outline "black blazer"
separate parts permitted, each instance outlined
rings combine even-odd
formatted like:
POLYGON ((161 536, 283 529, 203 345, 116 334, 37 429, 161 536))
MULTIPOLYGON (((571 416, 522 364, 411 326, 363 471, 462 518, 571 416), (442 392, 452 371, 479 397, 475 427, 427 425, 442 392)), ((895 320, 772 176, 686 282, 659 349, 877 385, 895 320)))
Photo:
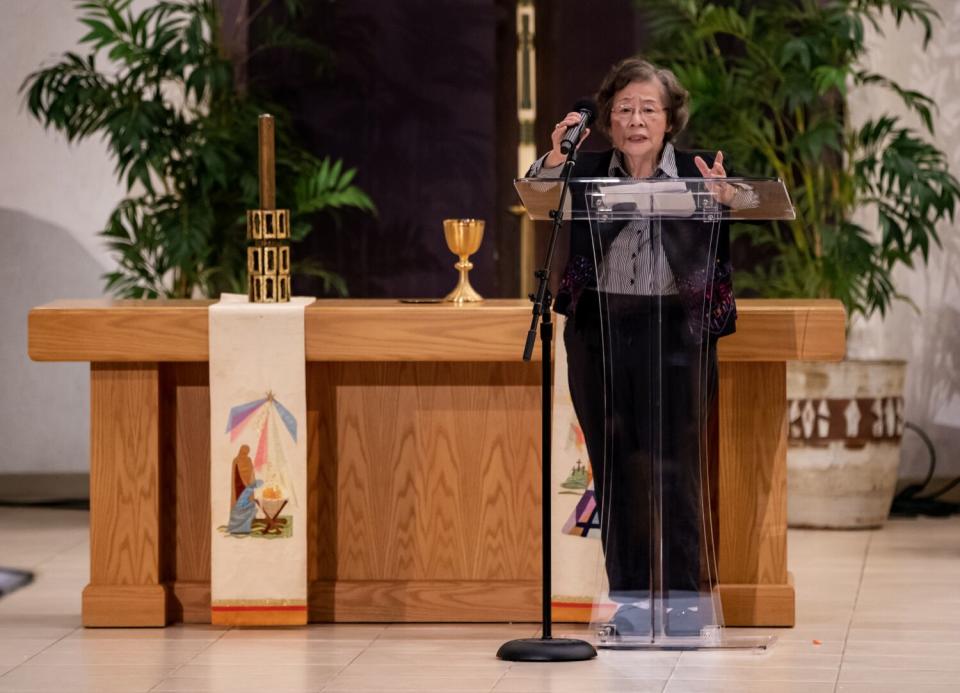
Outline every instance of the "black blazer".
MULTIPOLYGON (((662 242, 665 255, 675 278, 680 300, 684 308, 686 327, 685 339, 693 343, 714 339, 735 332, 736 308, 733 291, 730 257, 729 222, 721 222, 711 230, 711 224, 699 221, 670 220, 663 222, 662 242)), ((603 256, 626 222, 619 221, 600 225, 598 234, 592 235, 587 221, 573 221, 571 230, 569 259, 564 271, 555 303, 556 311, 575 319, 577 303, 583 289, 597 287, 593 258, 603 256)), ((613 149, 602 152, 580 152, 572 176, 577 177, 607 177, 613 149)), ((694 156, 700 155, 709 166, 713 166, 714 153, 675 150, 678 177, 702 177, 694 162, 694 156)), ((584 204, 583 195, 574 194, 572 202, 576 207, 584 204)))

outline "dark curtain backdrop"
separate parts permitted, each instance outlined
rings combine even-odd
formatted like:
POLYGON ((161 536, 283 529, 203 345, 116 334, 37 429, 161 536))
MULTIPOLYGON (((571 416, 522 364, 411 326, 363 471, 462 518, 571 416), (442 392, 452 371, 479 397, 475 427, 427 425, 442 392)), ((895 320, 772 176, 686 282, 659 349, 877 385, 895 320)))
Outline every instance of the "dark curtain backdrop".
MULTIPOLYGON (((538 106, 537 141, 539 151, 546 151, 550 146, 551 127, 581 98, 593 98, 605 74, 613 64, 642 50, 644 39, 639 11, 635 7, 635 0, 597 0, 590 2, 578 2, 571 0, 535 0, 538 26, 537 31, 538 106)), ((595 130, 583 146, 583 150, 597 151, 608 148, 610 143, 595 130)))
MULTIPOLYGON (((454 257, 444 245, 441 220, 447 217, 477 217, 492 220, 495 213, 496 111, 496 32, 498 21, 509 20, 493 0, 352 0, 312 4, 298 30, 331 48, 332 61, 317 74, 318 62, 273 53, 251 63, 252 79, 270 75, 272 95, 290 111, 307 146, 320 155, 332 155, 359 169, 357 183, 372 197, 380 212, 376 218, 354 213, 343 214, 339 226, 333 222, 318 229, 295 252, 311 256, 346 277, 351 296, 441 296, 455 285, 454 257)), ((498 228, 492 223, 479 253, 474 256, 476 289, 487 295, 499 294, 493 267, 498 228)), ((295 290, 319 294, 320 288, 305 280, 295 290)))
MULTIPOLYGON (((294 252, 314 258, 346 277, 351 297, 442 296, 455 285, 454 256, 445 248, 441 220, 447 217, 479 217, 487 220, 487 231, 471 277, 474 286, 488 298, 518 295, 518 221, 507 209, 517 201, 512 184, 517 168, 515 0, 315 0, 297 29, 330 48, 329 63, 276 51, 251 56, 247 77, 251 84, 268 85, 271 95, 288 109, 303 140, 318 155, 332 155, 359 169, 357 183, 372 196, 380 214, 375 218, 349 212, 319 228, 294 252)), ((640 47, 640 26, 631 0, 537 0, 538 113, 537 142, 543 152, 549 144, 550 126, 580 97, 594 92, 609 65, 640 47)), ((308 279, 298 278, 295 291, 320 295, 321 288, 308 279)), ((606 144, 594 134, 589 145, 598 149, 606 144)), ((545 231, 538 236, 542 248, 545 231)))

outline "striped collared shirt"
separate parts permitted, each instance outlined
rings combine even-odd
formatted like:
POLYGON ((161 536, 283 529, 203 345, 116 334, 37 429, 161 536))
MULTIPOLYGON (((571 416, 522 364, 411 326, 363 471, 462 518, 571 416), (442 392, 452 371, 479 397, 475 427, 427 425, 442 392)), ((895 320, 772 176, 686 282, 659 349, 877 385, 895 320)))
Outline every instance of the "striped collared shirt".
MULTIPOLYGON (((651 225, 649 217, 631 221, 624 226, 610 245, 604 257, 595 259, 598 265, 598 290, 609 293, 635 295, 674 295, 678 293, 674 277, 659 238, 659 226, 654 224, 655 230, 651 235, 651 225)), ((674 147, 668 141, 664 146, 659 165, 652 178, 678 178, 674 147)), ((548 168, 543 166, 547 155, 534 162, 527 174, 531 177, 558 177, 563 166, 548 168)), ((614 150, 608 170, 609 177, 629 177, 618 150, 614 150)))

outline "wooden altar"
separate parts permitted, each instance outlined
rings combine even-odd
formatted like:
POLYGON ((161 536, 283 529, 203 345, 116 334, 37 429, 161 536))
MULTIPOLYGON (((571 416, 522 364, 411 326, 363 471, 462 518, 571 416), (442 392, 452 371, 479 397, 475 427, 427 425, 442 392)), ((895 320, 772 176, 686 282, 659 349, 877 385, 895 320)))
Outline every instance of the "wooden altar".
MULTIPOLYGON (((320 301, 306 309, 310 621, 537 621, 540 609, 539 506, 539 364, 520 361, 531 306, 525 300, 490 300, 468 307, 346 299, 320 301)), ((91 365, 91 577, 82 599, 83 623, 88 626, 161 626, 173 622, 210 622, 209 402, 207 364, 207 301, 57 301, 30 311, 29 354, 36 361, 89 361, 91 365)), ((738 333, 721 341, 717 535, 722 600, 727 625, 791 626, 794 622, 794 592, 786 565, 786 361, 841 359, 844 352, 844 311, 839 301, 741 300, 738 333)))

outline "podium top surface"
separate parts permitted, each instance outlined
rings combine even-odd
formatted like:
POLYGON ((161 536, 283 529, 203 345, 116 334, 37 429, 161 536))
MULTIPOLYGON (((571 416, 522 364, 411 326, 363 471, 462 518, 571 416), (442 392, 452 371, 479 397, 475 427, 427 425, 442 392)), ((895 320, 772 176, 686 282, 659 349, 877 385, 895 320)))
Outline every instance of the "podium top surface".
MULTIPOLYGON (((604 222, 628 221, 639 218, 682 219, 705 221, 729 220, 734 221, 795 220, 796 216, 786 188, 781 180, 768 178, 690 178, 629 179, 625 178, 571 178, 563 213, 564 219, 580 219, 604 222)), ((562 187, 562 179, 538 177, 515 179, 515 188, 532 220, 550 220, 552 210, 558 209, 562 187)))
MULTIPOLYGON (((305 309, 306 357, 309 362, 338 361, 425 361, 429 362, 520 361, 531 313, 531 304, 526 299, 489 299, 477 304, 458 306, 451 303, 407 304, 395 299, 320 299, 305 309)), ((60 300, 32 309, 28 318, 28 354, 34 361, 125 362, 163 362, 206 361, 208 357, 208 308, 212 300, 60 300)), ((845 313, 841 303, 831 299, 788 300, 739 299, 737 333, 719 340, 720 361, 835 361, 843 358, 845 350, 845 313)), ((533 360, 540 359, 538 342, 533 360)))

